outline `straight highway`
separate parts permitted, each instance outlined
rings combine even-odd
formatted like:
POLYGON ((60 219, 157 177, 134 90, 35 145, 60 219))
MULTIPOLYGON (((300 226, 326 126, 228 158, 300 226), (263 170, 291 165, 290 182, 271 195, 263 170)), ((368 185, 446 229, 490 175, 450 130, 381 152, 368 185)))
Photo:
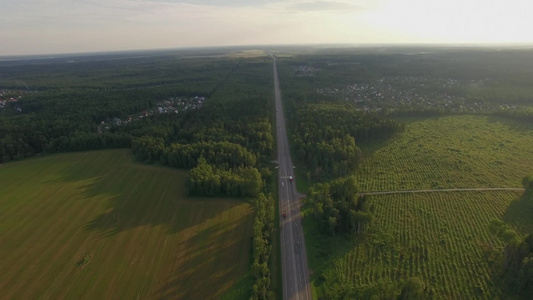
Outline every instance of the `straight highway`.
POLYGON ((276 115, 278 163, 279 164, 278 173, 280 182, 279 187, 280 215, 281 225, 280 223, 282 270, 283 292, 283 299, 287 300, 291 299, 312 299, 310 290, 309 271, 307 263, 307 257, 301 220, 300 205, 300 198, 295 185, 295 178, 293 172, 293 166, 288 139, 286 131, 285 120, 281 98, 277 68, 277 62, 275 57, 271 55, 273 59, 274 85, 276 115))

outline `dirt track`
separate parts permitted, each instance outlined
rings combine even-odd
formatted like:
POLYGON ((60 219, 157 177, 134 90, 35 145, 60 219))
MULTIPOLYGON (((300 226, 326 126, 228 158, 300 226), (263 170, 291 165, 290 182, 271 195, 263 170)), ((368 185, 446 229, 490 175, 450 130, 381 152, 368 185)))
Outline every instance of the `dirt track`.
POLYGON ((376 191, 364 192, 358 193, 361 195, 378 195, 393 194, 416 193, 421 193, 444 192, 450 192, 473 191, 524 191, 524 188, 511 188, 500 187, 496 188, 462 188, 440 189, 431 189, 409 190, 385 191, 376 191))

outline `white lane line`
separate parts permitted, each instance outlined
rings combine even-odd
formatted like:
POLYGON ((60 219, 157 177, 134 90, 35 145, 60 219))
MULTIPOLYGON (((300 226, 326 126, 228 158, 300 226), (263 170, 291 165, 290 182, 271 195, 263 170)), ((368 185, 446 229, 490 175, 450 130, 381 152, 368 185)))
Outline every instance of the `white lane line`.
MULTIPOLYGON (((303 240, 303 231, 299 225, 300 219, 299 202, 294 192, 295 187, 295 182, 288 182, 287 190, 284 192, 280 190, 280 205, 281 209, 288 206, 287 212, 290 211, 290 215, 288 220, 283 222, 281 226, 284 251, 282 251, 284 263, 292 257, 293 272, 289 271, 286 263, 283 267, 285 277, 292 280, 292 276, 287 276, 291 273, 294 273, 296 292, 291 294, 296 299, 303 297, 303 299, 310 299, 309 291, 306 280, 308 271, 304 269, 306 256, 305 248, 295 259, 295 237, 299 248, 296 250, 302 251, 302 246, 299 240, 303 240), (293 203, 297 205, 298 211, 292 210, 293 203), (289 225, 289 229, 284 227, 289 225), (298 289, 303 286, 303 290, 298 289)), ((281 175, 290 175, 292 170, 287 166, 292 166, 292 160, 290 156, 290 149, 288 149, 288 138, 286 132, 284 114, 282 106, 276 58, 272 56, 274 62, 273 66, 274 76, 275 98, 275 104, 278 111, 276 123, 277 123, 278 143, 278 158, 280 162, 279 173, 281 179, 281 175)), ((290 282, 284 282, 283 283, 285 288, 284 299, 288 299, 287 290, 294 292, 293 285, 288 286, 290 282)))
MULTIPOLYGON (((280 165, 280 169, 287 173, 287 165, 290 165, 290 161, 288 162, 287 156, 285 152, 286 146, 288 142, 286 134, 281 136, 281 148, 278 154, 284 158, 278 160, 285 162, 280 165)), ((291 227, 289 233, 290 237, 289 241, 290 255, 292 255, 293 272, 295 276, 293 276, 297 279, 296 266, 296 262, 294 258, 294 254, 293 231, 291 227)), ((289 190, 292 192, 292 185, 288 186, 285 192, 289 203, 289 210, 290 210, 292 194, 289 190)), ((290 223, 294 222, 292 214, 288 217, 290 217, 290 223)), ((295 284, 297 290, 298 285, 298 281, 299 280, 295 280, 294 284, 295 284)), ((281 127, 285 127, 284 123, 281 127)), ((281 119, 283 123, 283 121, 285 120, 281 119)))

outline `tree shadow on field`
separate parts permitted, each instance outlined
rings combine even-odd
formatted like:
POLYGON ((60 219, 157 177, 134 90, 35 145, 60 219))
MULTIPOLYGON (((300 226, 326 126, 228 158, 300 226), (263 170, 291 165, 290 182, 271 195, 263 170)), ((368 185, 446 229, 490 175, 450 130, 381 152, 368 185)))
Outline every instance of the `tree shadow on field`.
POLYGON ((108 153, 97 151, 79 154, 81 159, 70 161, 62 170, 59 177, 47 184, 76 184, 79 192, 76 197, 77 201, 105 201, 105 205, 102 209, 100 215, 87 222, 85 226, 85 230, 95 230, 107 237, 136 227, 148 225, 153 226, 166 225, 170 233, 175 233, 216 217, 222 212, 242 204, 241 200, 228 199, 190 198, 185 196, 185 183, 187 171, 140 164, 132 161, 129 151, 119 150, 108 150, 108 153), (210 208, 205 210, 207 204, 210 208))
MULTIPOLYGON (((86 153, 67 162, 56 179, 48 183, 60 187, 68 185, 75 188, 75 196, 72 201, 83 201, 94 208, 88 217, 84 227, 86 231, 94 231, 102 237, 107 237, 142 226, 153 226, 163 225, 168 232, 168 240, 172 248, 171 255, 160 259, 168 265, 160 268, 157 274, 146 274, 153 276, 154 280, 146 296, 151 299, 218 299, 245 275, 250 262, 251 242, 253 216, 252 206, 243 205, 247 201, 240 199, 193 198, 184 196, 187 171, 141 164, 132 161, 128 151, 111 152, 107 154, 95 152, 92 156, 86 153)), ((139 243, 148 242, 140 239, 139 243)))
POLYGON ((223 294, 236 284, 245 272, 250 261, 244 257, 251 255, 251 225, 246 227, 246 217, 222 224, 218 224, 197 232, 191 237, 177 246, 176 249, 179 253, 170 276, 163 282, 159 282, 154 296, 150 294, 150 298, 161 299, 220 299, 223 294))
POLYGON ((361 149, 361 162, 372 156, 375 152, 390 145, 393 140, 397 137, 403 134, 403 132, 398 132, 393 136, 386 138, 381 138, 373 141, 357 143, 357 140, 356 142, 357 146, 361 149))
POLYGON ((526 121, 513 119, 509 117, 499 116, 488 116, 486 120, 490 123, 500 123, 510 128, 508 129, 515 131, 525 134, 531 135, 533 132, 533 124, 530 123, 526 121))
MULTIPOLYGON (((530 295, 516 294, 516 290, 510 280, 514 277, 513 273, 519 269, 515 266, 509 266, 503 267, 502 263, 507 255, 507 250, 495 249, 491 247, 489 251, 486 251, 487 261, 491 269, 490 275, 494 283, 498 283, 493 286, 499 290, 503 299, 531 299, 530 295)), ((517 196, 507 208, 502 218, 509 227, 514 228, 522 235, 521 239, 528 234, 533 234, 533 195, 527 195, 527 191, 522 194, 517 196)))
POLYGON ((349 234, 339 234, 332 236, 319 227, 315 220, 309 212, 311 208, 305 203, 306 216, 302 219, 304 233, 307 258, 310 270, 310 280, 312 285, 324 296, 323 289, 325 284, 336 284, 337 278, 327 278, 326 273, 331 270, 336 261, 342 260, 352 249, 365 241, 364 237, 355 238, 349 234))
POLYGON ((524 235, 529 233, 533 233, 533 199, 529 199, 524 194, 513 201, 511 203, 508 207, 503 216, 503 219, 506 223, 511 225, 518 229, 519 232, 524 235))

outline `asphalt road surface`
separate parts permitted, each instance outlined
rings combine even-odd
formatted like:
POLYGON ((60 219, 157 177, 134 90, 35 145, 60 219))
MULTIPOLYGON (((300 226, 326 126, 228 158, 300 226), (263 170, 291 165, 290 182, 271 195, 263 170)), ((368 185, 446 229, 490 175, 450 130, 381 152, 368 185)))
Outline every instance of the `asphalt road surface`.
POLYGON ((279 186, 281 247, 282 263, 283 299, 312 299, 310 289, 309 272, 300 212, 300 198, 296 188, 292 162, 285 124, 285 118, 282 105, 277 68, 276 58, 272 56, 274 62, 273 66, 276 115, 278 162, 279 165, 278 172, 280 182, 279 186), (291 183, 290 176, 294 177, 291 183))

